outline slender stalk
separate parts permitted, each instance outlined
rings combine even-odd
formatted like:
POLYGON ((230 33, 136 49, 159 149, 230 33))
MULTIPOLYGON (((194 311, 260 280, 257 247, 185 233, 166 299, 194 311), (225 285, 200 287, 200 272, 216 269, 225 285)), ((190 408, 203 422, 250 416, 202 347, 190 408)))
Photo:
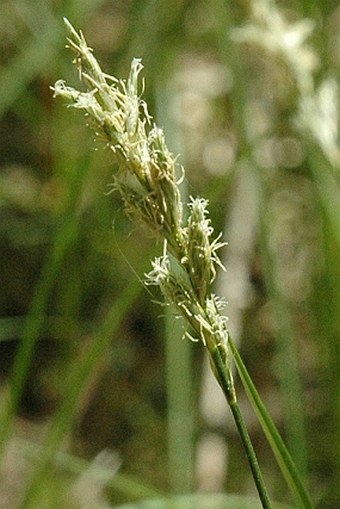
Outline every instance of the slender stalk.
POLYGON ((257 415, 266 436, 276 457, 277 461, 282 473, 286 480, 300 507, 304 509, 313 509, 313 505, 308 493, 301 479, 289 452, 286 447, 276 427, 260 397, 245 366, 237 349, 231 337, 229 337, 229 348, 233 356, 237 369, 250 401, 257 415))
POLYGON ((271 509, 272 507, 261 470, 258 461, 252 442, 247 429, 245 421, 238 403, 234 386, 232 381, 231 374, 226 368, 223 359, 223 353, 218 345, 210 353, 213 364, 216 371, 217 378, 228 402, 230 408, 238 431, 245 451, 252 474, 261 502, 263 509, 271 509))
MULTIPOLYGON (((176 317, 175 309, 171 306, 166 308, 165 315, 166 386, 167 400, 167 418, 168 482, 172 494, 190 493, 193 489, 194 477, 194 444, 195 414, 193 406, 193 351, 192 344, 187 341, 177 341, 183 334, 183 324, 176 317)), ((161 67, 160 78, 156 87, 156 103, 157 117, 164 128, 169 134, 167 138, 169 145, 182 155, 182 159, 185 163, 184 149, 181 132, 169 113, 173 92, 168 83, 167 76, 171 70, 171 65, 165 53, 160 49, 162 57, 158 63, 161 67)), ((187 198, 187 188, 185 180, 181 185, 181 196, 187 198)))
POLYGON ((257 490, 259 494, 263 508, 268 508, 272 507, 269 498, 264 481, 263 476, 258 463, 257 457, 250 438, 240 407, 236 401, 229 405, 232 412, 236 425, 242 441, 245 451, 250 467, 257 490))
POLYGON ((193 466, 194 451, 193 446, 194 422, 193 401, 192 372, 191 368, 192 362, 192 346, 189 342, 181 341, 178 349, 178 337, 183 334, 182 325, 176 318, 171 308, 167 310, 165 319, 166 327, 166 377, 167 399, 167 417, 168 421, 167 430, 168 460, 168 476, 171 493, 187 493, 192 490, 194 477, 193 466))

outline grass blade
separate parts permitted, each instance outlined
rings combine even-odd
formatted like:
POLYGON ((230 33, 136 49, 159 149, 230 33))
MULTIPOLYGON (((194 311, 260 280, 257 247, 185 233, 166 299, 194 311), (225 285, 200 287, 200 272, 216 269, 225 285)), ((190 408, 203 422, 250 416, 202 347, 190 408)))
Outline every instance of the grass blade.
POLYGON ((62 440, 72 424, 74 415, 78 408, 78 404, 82 393, 91 377, 91 375, 98 365, 110 343, 113 334, 117 329, 128 308, 135 299, 141 287, 138 281, 134 280, 125 290, 119 299, 112 307, 98 332, 97 336, 93 341, 81 360, 77 359, 74 366, 72 366, 70 378, 67 385, 68 391, 66 396, 49 430, 47 438, 44 445, 44 450, 40 462, 35 468, 32 479, 27 488, 23 503, 21 507, 25 508, 34 507, 34 503, 38 498, 46 473, 53 461, 62 440))
POLYGON ((286 480, 300 507, 306 509, 313 509, 313 505, 307 492, 301 480, 298 472, 289 452, 286 447, 278 431, 256 389, 235 345, 230 337, 229 342, 230 349, 234 358, 237 369, 250 401, 258 417, 263 430, 274 453, 282 473, 286 480))

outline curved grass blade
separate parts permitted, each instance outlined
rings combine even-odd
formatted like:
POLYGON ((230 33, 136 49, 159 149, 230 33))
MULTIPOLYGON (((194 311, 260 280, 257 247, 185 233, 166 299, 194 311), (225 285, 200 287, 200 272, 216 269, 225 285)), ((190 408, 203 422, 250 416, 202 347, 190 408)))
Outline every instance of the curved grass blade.
POLYGON ((135 300, 141 288, 139 281, 133 280, 122 294, 119 300, 114 303, 106 318, 104 320, 94 340, 81 360, 77 359, 72 367, 68 385, 68 392, 49 430, 44 446, 43 453, 38 464, 35 469, 31 480, 27 487, 24 499, 21 508, 34 507, 39 495, 41 487, 61 443, 64 437, 69 430, 72 424, 74 415, 78 408, 79 400, 90 379, 92 374, 103 357, 111 341, 113 333, 116 331, 127 311, 135 300))
POLYGON ((229 337, 229 346, 235 361, 236 367, 253 408, 258 417, 263 430, 274 453, 281 471, 287 482, 300 507, 304 509, 313 509, 314 507, 306 490, 295 465, 278 431, 256 389, 235 345, 232 339, 229 337))

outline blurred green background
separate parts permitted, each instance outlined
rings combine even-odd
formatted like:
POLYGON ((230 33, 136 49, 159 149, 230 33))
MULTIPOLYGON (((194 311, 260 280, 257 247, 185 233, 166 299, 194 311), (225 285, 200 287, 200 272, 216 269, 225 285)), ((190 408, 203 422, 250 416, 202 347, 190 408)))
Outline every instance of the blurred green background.
MULTIPOLYGON (((2 407, 0 436, 1 460, 0 507, 105 507, 168 493, 225 492, 254 495, 254 489, 238 438, 217 386, 209 377, 202 346, 182 340, 182 324, 155 303, 161 297, 148 294, 141 282, 152 258, 162 251, 149 234, 126 218, 117 194, 108 194, 115 167, 79 113, 54 100, 50 88, 59 77, 78 87, 77 74, 65 45, 64 15, 83 33, 105 71, 121 78, 127 77, 132 57, 143 58, 146 100, 156 123, 165 128, 167 143, 187 169, 182 196, 199 195, 209 199, 213 226, 229 244, 221 255, 228 271, 217 276, 216 291, 227 299, 230 328, 239 345, 244 360, 307 483, 317 508, 335 509, 339 494, 340 431, 339 364, 340 302, 340 226, 338 110, 337 82, 340 59, 340 10, 337 1, 292 0, 287 2, 201 0, 0 0, 0 362, 2 407)), ((240 388, 240 400, 273 498, 286 503, 292 501, 268 446, 240 388)))

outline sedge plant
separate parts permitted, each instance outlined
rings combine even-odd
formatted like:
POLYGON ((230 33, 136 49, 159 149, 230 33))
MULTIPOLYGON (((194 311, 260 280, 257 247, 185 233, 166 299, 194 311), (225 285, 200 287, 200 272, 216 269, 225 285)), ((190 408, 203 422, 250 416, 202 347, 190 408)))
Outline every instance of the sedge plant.
POLYGON ((164 299, 164 305, 172 305, 189 326, 185 335, 192 340, 201 342, 207 352, 215 378, 221 387, 232 413, 248 459, 249 464, 263 508, 268 509, 272 507, 265 484, 247 428, 239 406, 231 366, 231 357, 235 359, 237 368, 282 470, 301 508, 312 509, 312 504, 293 463, 250 378, 228 331, 227 319, 222 313, 225 301, 213 293, 212 287, 218 267, 223 268, 218 252, 225 244, 219 235, 215 236, 209 216, 208 203, 204 198, 190 197, 185 210, 180 191, 180 184, 185 171, 167 147, 163 131, 153 122, 145 102, 141 97, 140 74, 142 67, 141 59, 133 59, 128 79, 124 81, 108 75, 103 72, 81 33, 76 31, 69 22, 65 20, 68 31, 68 46, 75 54, 75 62, 86 91, 79 91, 66 85, 63 80, 57 81, 53 88, 55 97, 61 97, 71 106, 84 112, 89 124, 94 128, 97 138, 102 140, 114 159, 118 168, 113 178, 112 189, 119 193, 129 216, 146 226, 163 244, 163 253, 152 262, 152 269, 145 277, 145 285, 159 287, 164 299))

